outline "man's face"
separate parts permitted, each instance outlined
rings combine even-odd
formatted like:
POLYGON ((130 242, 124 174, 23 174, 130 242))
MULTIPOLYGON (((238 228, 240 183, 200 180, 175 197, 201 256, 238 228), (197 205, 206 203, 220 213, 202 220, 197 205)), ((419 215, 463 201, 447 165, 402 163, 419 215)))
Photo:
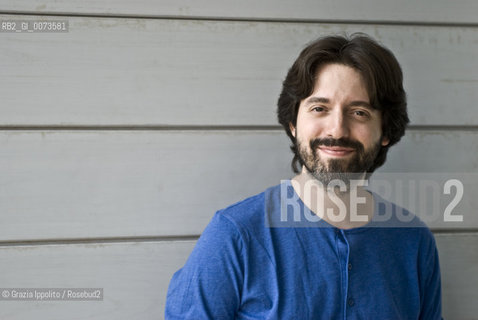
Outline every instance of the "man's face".
POLYGON ((326 185, 333 179, 341 179, 347 184, 350 179, 357 176, 350 173, 362 173, 367 171, 372 165, 381 147, 388 144, 389 140, 381 135, 381 115, 378 110, 372 109, 366 87, 361 75, 353 68, 340 64, 327 64, 318 69, 314 90, 310 96, 301 101, 298 112, 296 127, 290 125, 292 133, 296 139, 299 155, 307 170, 316 178, 326 185))

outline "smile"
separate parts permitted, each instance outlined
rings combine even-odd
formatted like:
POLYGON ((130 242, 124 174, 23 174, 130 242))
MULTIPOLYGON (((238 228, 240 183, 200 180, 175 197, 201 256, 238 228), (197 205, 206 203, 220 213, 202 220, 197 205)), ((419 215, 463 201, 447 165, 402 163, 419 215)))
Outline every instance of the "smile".
POLYGON ((336 147, 330 147, 322 146, 318 148, 322 152, 327 155, 335 157, 344 157, 349 155, 356 151, 352 148, 336 147))

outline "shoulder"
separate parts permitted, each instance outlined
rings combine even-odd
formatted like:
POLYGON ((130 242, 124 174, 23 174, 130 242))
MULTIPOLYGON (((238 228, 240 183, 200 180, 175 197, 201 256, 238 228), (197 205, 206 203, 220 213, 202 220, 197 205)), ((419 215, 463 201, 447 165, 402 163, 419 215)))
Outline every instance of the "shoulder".
POLYGON ((280 185, 276 185, 271 187, 260 193, 233 204, 223 209, 219 210, 216 214, 221 219, 226 219, 237 228, 240 232, 259 230, 265 227, 266 215, 271 209, 268 204, 270 202, 277 202, 270 198, 278 198, 280 193, 280 185))
POLYGON ((429 254, 435 251, 436 244, 433 234, 425 222, 423 221, 416 215, 407 209, 400 206, 390 201, 386 200, 377 194, 373 193, 375 201, 375 212, 372 224, 372 226, 382 230, 389 238, 404 246, 416 249, 418 253, 428 252, 429 254))
POLYGON ((390 201, 385 199, 376 193, 372 192, 375 204, 375 211, 374 216, 372 220, 374 226, 382 227, 397 228, 421 228, 428 229, 427 225, 416 215, 413 212, 390 201))

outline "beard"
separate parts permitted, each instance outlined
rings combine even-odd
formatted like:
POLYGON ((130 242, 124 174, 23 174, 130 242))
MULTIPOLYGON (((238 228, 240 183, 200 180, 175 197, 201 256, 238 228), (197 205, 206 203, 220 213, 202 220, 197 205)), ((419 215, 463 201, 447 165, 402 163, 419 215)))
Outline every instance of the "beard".
POLYGON ((381 148, 381 139, 368 150, 365 150, 363 144, 358 141, 345 138, 336 139, 330 138, 319 138, 310 141, 308 147, 296 139, 296 149, 298 152, 299 159, 310 175, 321 182, 325 187, 329 186, 330 182, 334 180, 339 180, 344 182, 348 188, 350 185, 350 181, 364 179, 368 170, 372 167, 377 156, 381 148), (353 148, 355 151, 353 155, 344 159, 333 159, 335 158, 325 159, 321 158, 319 154, 319 146, 353 148))

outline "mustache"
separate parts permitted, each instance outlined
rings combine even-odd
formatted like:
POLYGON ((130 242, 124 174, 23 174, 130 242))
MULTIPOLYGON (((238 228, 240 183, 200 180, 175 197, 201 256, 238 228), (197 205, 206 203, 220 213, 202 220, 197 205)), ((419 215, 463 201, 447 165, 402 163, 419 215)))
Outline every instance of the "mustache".
POLYGON ((358 151, 358 152, 362 152, 364 150, 364 146, 358 141, 346 138, 332 139, 334 138, 317 138, 310 141, 310 146, 311 150, 315 150, 316 149, 320 146, 333 147, 341 147, 352 148, 358 151))

